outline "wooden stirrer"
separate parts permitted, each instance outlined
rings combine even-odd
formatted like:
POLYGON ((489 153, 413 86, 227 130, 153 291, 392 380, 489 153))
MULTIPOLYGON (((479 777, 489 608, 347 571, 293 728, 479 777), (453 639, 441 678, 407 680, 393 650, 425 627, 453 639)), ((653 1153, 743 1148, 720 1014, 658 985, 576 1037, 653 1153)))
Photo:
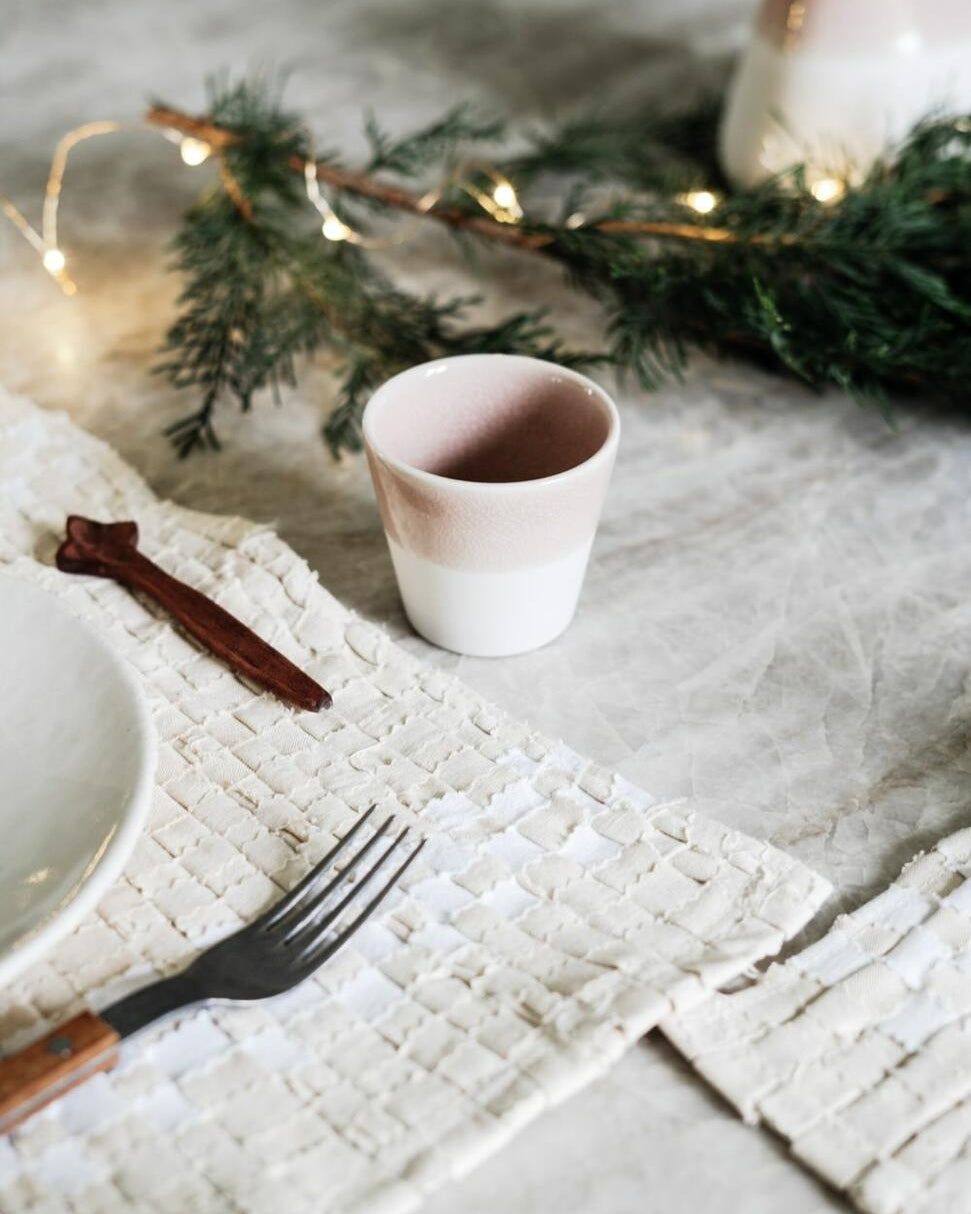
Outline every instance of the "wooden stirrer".
POLYGON ((332 698, 325 689, 228 612, 196 590, 165 572, 137 550, 138 530, 136 522, 101 523, 72 514, 67 521, 67 538, 57 550, 56 563, 61 571, 109 578, 152 597, 195 639, 239 673, 282 698, 306 710, 315 711, 332 706, 332 698))

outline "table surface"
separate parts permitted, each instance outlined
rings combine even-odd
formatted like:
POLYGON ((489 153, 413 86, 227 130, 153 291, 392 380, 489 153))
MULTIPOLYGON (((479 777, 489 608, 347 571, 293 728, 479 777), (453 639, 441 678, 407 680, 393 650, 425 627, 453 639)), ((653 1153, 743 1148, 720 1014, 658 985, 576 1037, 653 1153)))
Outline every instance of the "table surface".
MULTIPOLYGON (((653 394, 619 392, 625 433, 578 617, 554 646, 513 660, 475 660, 442 653, 411 635, 401 613, 363 462, 333 463, 316 434, 335 397, 327 364, 310 367, 279 409, 263 399, 245 419, 226 406, 219 420, 225 451, 176 462, 159 430, 193 406, 149 371, 178 287, 165 270, 165 242, 210 169, 187 169, 157 133, 133 131, 84 144, 72 160, 62 208, 63 244, 81 290, 65 300, 9 225, 0 227, 0 381, 47 407, 61 408, 116 446, 160 493, 188 506, 271 521, 339 598, 518 715, 634 779, 660 798, 688 798, 697 809, 790 850, 835 880, 838 892, 806 938, 880 888, 915 851, 968 821, 968 631, 971 624, 971 513, 967 488, 969 428, 930 407, 901 406, 895 429, 836 393, 821 398, 742 365, 694 359, 684 382, 653 394)), ((628 100, 667 97, 691 84, 722 85, 730 52, 745 37, 749 0, 669 0, 591 5, 559 0, 233 0, 60 4, 52 0, 13 0, 6 12, 0 188, 36 217, 54 140, 73 122, 104 117, 136 120, 148 94, 200 109, 206 73, 267 63, 291 67, 290 99, 308 115, 321 144, 360 148, 360 110, 366 103, 400 131, 467 97, 530 125, 609 89, 628 100)), ((663 1043, 651 1037, 590 1088, 527 1128, 509 1148, 427 1203, 427 1211, 625 1214, 636 1211, 811 1212, 846 1208, 791 1161, 771 1136, 742 1125, 663 1043)), ((395 273, 412 285, 488 292, 497 311, 548 303, 564 332, 588 344, 597 339, 597 315, 550 271, 517 254, 487 252, 471 270, 444 236, 424 234, 395 253, 395 273)))

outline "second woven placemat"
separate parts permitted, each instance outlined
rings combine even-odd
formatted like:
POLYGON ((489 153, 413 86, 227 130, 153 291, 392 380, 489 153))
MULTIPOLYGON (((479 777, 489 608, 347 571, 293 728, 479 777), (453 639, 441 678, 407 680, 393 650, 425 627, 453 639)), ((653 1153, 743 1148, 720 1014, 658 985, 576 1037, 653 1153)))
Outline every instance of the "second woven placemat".
POLYGON ((717 995, 705 1004, 663 1023, 664 1031, 703 1076, 751 1122, 763 1124, 785 1137, 797 1158, 871 1214, 965 1214, 971 1206, 971 829, 943 839, 933 850, 912 860, 888 889, 851 914, 840 917, 822 939, 782 965, 773 966, 751 987, 730 995, 717 995))

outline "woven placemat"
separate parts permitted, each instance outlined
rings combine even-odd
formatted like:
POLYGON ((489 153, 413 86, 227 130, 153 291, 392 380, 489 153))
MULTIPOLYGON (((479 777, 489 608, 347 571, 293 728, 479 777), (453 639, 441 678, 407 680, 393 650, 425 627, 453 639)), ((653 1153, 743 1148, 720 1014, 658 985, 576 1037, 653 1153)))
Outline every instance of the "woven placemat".
POLYGON ((495 1150, 516 1128, 602 1072, 629 1044, 674 1008, 688 1008, 799 930, 827 894, 826 882, 780 852, 650 795, 498 711, 460 683, 411 658, 323 591, 310 569, 270 531, 238 519, 203 516, 160 502, 115 454, 61 417, 0 395, 0 569, 53 591, 132 662, 149 696, 161 745, 157 784, 148 830, 99 910, 0 997, 0 1041, 15 1048, 89 1000, 96 1006, 186 963, 201 947, 250 919, 294 882, 373 801, 400 814, 430 838, 401 893, 314 979, 275 1003, 194 1012, 125 1046, 120 1068, 83 1086, 0 1143, 0 1211, 244 1211, 248 1214, 411 1210, 427 1191, 495 1150), (154 608, 107 581, 60 575, 50 564, 69 511, 103 519, 136 518, 146 554, 238 615, 334 692, 335 708, 322 714, 298 713, 247 686, 180 636, 154 608))
POLYGON ((704 1004, 661 1025, 673 1042, 748 1121, 768 1125, 787 1139, 795 1156, 871 1214, 963 1214, 971 1206, 971 828, 951 836, 907 865, 893 885, 854 913, 840 917, 824 938, 782 965, 772 966, 755 985, 731 995, 717 995, 704 1004))

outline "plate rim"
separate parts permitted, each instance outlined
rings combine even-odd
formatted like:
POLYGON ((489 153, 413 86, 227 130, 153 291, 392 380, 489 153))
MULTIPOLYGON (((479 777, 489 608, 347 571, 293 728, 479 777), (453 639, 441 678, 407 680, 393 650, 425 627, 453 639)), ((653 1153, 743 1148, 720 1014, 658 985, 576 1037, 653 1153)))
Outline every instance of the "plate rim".
POLYGON ((48 600, 86 634, 90 642, 102 653, 128 692, 137 722, 136 741, 139 751, 138 775, 131 792, 119 810, 118 825, 88 872, 81 877, 69 897, 6 949, 0 948, 0 985, 7 983, 73 930, 84 916, 95 908, 105 892, 117 879, 143 831, 151 803, 158 757, 158 740, 145 693, 130 662, 113 648, 95 626, 72 609, 65 600, 45 587, 4 570, 0 575, 0 583, 10 582, 48 600))

